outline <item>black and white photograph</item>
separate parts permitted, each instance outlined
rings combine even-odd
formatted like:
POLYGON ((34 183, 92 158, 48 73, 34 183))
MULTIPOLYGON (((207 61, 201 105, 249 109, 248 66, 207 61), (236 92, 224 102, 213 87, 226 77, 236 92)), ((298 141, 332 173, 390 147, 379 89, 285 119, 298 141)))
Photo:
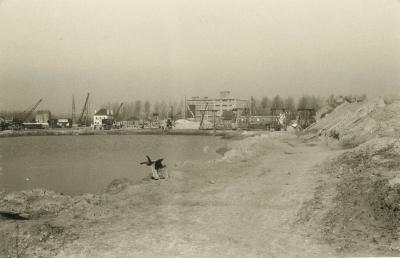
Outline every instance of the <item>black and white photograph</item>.
POLYGON ((138 257, 239 258, 400 257, 400 0, 0 0, 0 258, 134 258, 138 257))

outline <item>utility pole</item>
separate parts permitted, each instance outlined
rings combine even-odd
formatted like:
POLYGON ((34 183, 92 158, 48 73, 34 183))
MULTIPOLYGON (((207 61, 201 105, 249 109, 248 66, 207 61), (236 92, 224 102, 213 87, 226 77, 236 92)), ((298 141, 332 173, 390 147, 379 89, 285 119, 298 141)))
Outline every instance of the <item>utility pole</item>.
POLYGON ((213 110, 213 125, 214 129, 213 127, 214 131, 214 135, 216 132, 216 110, 213 110))

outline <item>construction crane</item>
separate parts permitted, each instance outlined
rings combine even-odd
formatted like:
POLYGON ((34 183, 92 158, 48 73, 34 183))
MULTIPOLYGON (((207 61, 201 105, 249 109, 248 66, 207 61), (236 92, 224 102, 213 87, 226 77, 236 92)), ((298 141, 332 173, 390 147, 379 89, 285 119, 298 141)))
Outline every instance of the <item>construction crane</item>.
POLYGON ((42 101, 42 99, 41 99, 26 113, 27 114, 23 117, 22 122, 24 122, 30 117, 37 107, 42 101))
POLYGON ((14 130, 17 130, 22 129, 22 125, 32 114, 38 106, 42 101, 42 99, 40 99, 30 110, 26 110, 20 115, 22 116, 14 117, 13 119, 11 128, 14 130))
POLYGON ((79 124, 82 125, 86 125, 88 113, 88 107, 89 95, 91 94, 87 93, 87 96, 83 107, 82 110, 79 120, 79 124), (85 114, 86 112, 85 121, 82 121, 85 114))
POLYGON ((122 110, 124 103, 121 103, 117 110, 115 115, 114 117, 116 120, 119 116, 121 110, 122 110))

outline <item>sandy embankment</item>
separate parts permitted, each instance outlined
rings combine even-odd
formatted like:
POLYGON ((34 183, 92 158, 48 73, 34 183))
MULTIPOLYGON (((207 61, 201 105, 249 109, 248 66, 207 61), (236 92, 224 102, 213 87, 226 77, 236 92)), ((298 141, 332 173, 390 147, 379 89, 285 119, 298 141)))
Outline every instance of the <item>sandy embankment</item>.
POLYGON ((303 138, 307 139, 320 138, 330 146, 346 148, 338 157, 326 163, 320 169, 322 177, 312 199, 305 203, 299 214, 299 223, 309 228, 314 228, 312 235, 328 243, 339 253, 344 256, 400 256, 400 240, 399 236, 400 228, 400 123, 400 100, 390 100, 379 98, 363 102, 355 103, 345 103, 338 107, 334 111, 310 128, 311 134, 303 138))
POLYGON ((0 221, 0 254, 4 256, 37 257, 174 257, 294 257, 318 257, 333 254, 329 248, 306 235, 304 230, 298 230, 293 226, 303 202, 311 198, 318 176, 314 166, 331 155, 330 151, 319 145, 301 143, 294 134, 278 133, 258 135, 229 143, 228 150, 221 159, 203 163, 190 161, 169 168, 171 179, 159 181, 150 180, 138 185, 131 185, 128 180, 115 180, 103 194, 72 197, 41 190, 21 192, 1 196, 0 206, 5 209, 30 213, 31 219, 26 221, 0 221))

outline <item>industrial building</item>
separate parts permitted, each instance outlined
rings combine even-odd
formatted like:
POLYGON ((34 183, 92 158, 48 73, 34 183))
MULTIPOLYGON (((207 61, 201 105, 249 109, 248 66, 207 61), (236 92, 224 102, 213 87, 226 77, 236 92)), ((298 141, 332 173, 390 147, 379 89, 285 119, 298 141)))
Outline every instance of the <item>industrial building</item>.
POLYGON ((250 101, 236 98, 232 97, 230 91, 221 91, 220 96, 216 98, 200 97, 193 97, 186 101, 186 117, 199 121, 203 119, 207 120, 211 117, 222 118, 224 115, 224 113, 231 112, 234 110, 242 110, 250 108, 250 101))

